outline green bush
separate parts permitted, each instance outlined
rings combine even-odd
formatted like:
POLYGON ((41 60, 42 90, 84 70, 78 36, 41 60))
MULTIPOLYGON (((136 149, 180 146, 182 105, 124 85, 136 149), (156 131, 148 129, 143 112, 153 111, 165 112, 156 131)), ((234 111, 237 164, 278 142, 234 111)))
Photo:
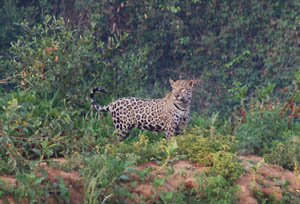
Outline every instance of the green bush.
POLYGON ((14 79, 21 88, 35 90, 43 97, 47 97, 47 95, 52 95, 57 91, 64 93, 64 98, 68 104, 76 105, 84 103, 85 98, 82 92, 87 92, 90 88, 92 81, 102 73, 105 67, 96 46, 94 46, 94 38, 91 31, 87 30, 80 36, 66 24, 63 19, 56 19, 53 17, 47 16, 42 24, 37 24, 31 28, 26 21, 21 24, 27 31, 26 35, 16 42, 12 44, 10 51, 12 55, 9 60, 13 69, 9 71, 9 75, 20 75, 14 79))
POLYGON ((267 163, 274 164, 287 168, 292 170, 294 168, 295 162, 300 163, 300 151, 299 147, 300 143, 300 139, 299 136, 289 136, 288 140, 282 141, 277 141, 273 142, 272 148, 270 149, 270 153, 264 155, 265 160, 267 163))
POLYGON ((222 176, 231 184, 235 181, 242 175, 243 171, 242 167, 238 162, 236 155, 232 153, 223 151, 220 151, 213 154, 213 165, 210 171, 213 175, 220 175, 222 176))
POLYGON ((211 167, 210 172, 214 175, 220 175, 224 178, 230 183, 232 183, 242 175, 243 171, 241 166, 238 162, 237 158, 235 154, 231 152, 235 149, 236 142, 234 137, 230 136, 224 136, 220 134, 214 134, 214 126, 210 126, 210 130, 208 135, 206 129, 193 128, 190 133, 184 136, 180 136, 176 138, 178 146, 178 153, 181 154, 186 155, 190 161, 199 163, 200 165, 209 166, 211 167), (203 134, 204 132, 206 136, 204 138, 203 134))
POLYGON ((12 93, 6 97, 6 104, 2 105, 3 113, 0 118, 1 124, 1 131, 4 136, 0 138, 3 142, 1 144, 10 143, 2 148, 10 152, 11 148, 15 155, 23 156, 29 159, 37 158, 41 159, 48 158, 52 156, 57 156, 63 148, 63 144, 61 135, 63 131, 66 134, 72 132, 72 113, 62 105, 59 104, 58 94, 56 94, 51 98, 41 98, 36 91, 29 90, 31 91, 21 91, 16 93, 12 93))
MULTIPOLYGON (((4 199, 12 197, 15 203, 24 203, 22 202, 31 203, 48 203, 50 199, 54 200, 61 203, 70 203, 70 194, 68 189, 63 180, 60 176, 57 176, 59 183, 50 183, 47 179, 48 173, 44 170, 40 170, 41 175, 37 176, 36 172, 25 173, 23 172, 18 172, 16 175, 16 179, 19 185, 13 186, 10 184, 5 182, 0 179, 0 193, 3 195, 4 199)), ((12 201, 8 202, 9 204, 12 201)), ((0 194, 0 200, 1 196, 0 194)))
POLYGON ((234 134, 239 141, 239 153, 244 154, 254 154, 263 155, 264 153, 268 153, 271 147, 274 140, 284 140, 285 138, 284 133, 288 131, 289 127, 288 126, 288 117, 282 117, 280 113, 281 109, 277 108, 273 110, 257 110, 251 111, 247 114, 243 123, 239 126, 234 134))
POLYGON ((178 137, 177 140, 178 146, 178 150, 179 154, 182 154, 187 155, 189 160, 193 162, 198 162, 202 165, 207 166, 212 166, 213 162, 213 161, 212 157, 214 152, 217 151, 212 145, 215 145, 210 142, 209 143, 209 139, 201 137, 197 137, 193 135, 185 135, 187 136, 178 137))
POLYGON ((150 141, 149 138, 144 135, 139 135, 138 137, 138 141, 129 143, 121 142, 115 145, 113 144, 107 144, 105 147, 105 152, 108 153, 113 156, 118 156, 122 155, 124 157, 128 159, 134 160, 139 164, 145 163, 148 161, 154 160, 156 161, 160 161, 166 158, 167 156, 166 151, 165 153, 164 148, 168 145, 167 141, 163 138, 161 140, 157 141, 150 141))
POLYGON ((204 177, 206 176, 201 176, 198 182, 199 185, 199 189, 195 189, 191 191, 187 191, 185 194, 186 196, 185 203, 199 203, 216 204, 220 203, 225 204, 229 204, 236 203, 238 200, 237 191, 239 190, 237 186, 234 186, 230 185, 228 181, 220 175, 216 175, 218 176, 212 176, 204 177))
POLYGON ((280 204, 285 204, 296 203, 300 203, 300 198, 298 193, 291 192, 287 189, 284 189, 283 192, 283 197, 280 202, 280 204))
POLYGON ((267 194, 260 191, 256 191, 255 193, 254 191, 254 196, 258 203, 266 203, 275 204, 279 202, 275 199, 274 195, 270 194, 267 194))
POLYGON ((121 179, 125 180, 129 178, 129 174, 133 172, 133 165, 136 163, 132 160, 127 160, 123 158, 113 157, 107 154, 101 155, 103 156, 96 155, 89 157, 84 158, 84 168, 80 170, 80 175, 84 178, 86 192, 85 193, 85 203, 90 204, 95 204, 100 202, 104 202, 109 199, 118 200, 122 200, 126 194, 126 189, 123 189, 121 185, 118 183, 121 179))
POLYGON ((214 153, 221 151, 230 151, 234 149, 235 145, 235 138, 231 136, 225 136, 218 134, 205 137, 201 134, 203 130, 197 128, 193 128, 190 133, 184 136, 180 136, 176 137, 176 139, 178 146, 178 153, 181 154, 187 155, 189 160, 193 162, 197 162, 202 165, 208 166, 212 166, 214 162, 213 161, 213 157, 214 153))

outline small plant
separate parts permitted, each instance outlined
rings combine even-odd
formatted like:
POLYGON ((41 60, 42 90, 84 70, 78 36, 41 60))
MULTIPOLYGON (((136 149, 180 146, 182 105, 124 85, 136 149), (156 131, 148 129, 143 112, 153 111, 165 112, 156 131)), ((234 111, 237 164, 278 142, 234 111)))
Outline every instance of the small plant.
POLYGON ((300 190, 296 190, 296 192, 294 192, 288 189, 289 188, 284 188, 283 191, 283 198, 280 200, 280 204, 291 204, 289 203, 295 204, 293 203, 297 204, 300 203, 300 190))
POLYGON ((262 160, 258 162, 255 166, 251 166, 251 168, 252 168, 254 172, 253 176, 251 180, 250 187, 251 185, 251 190, 252 190, 257 187, 258 187, 256 177, 258 174, 259 173, 258 170, 264 162, 264 159, 262 159, 262 160))
MULTIPOLYGON (((34 172, 26 173, 20 173, 20 172, 16 174, 16 179, 19 184, 15 186, 11 184, 4 182, 0 179, 0 183, 2 187, 0 187, 0 192, 3 196, 11 196, 14 200, 14 202, 19 203, 24 203, 22 202, 31 203, 35 203, 39 204, 44 203, 49 203, 50 198, 59 202, 69 204, 70 202, 70 196, 69 191, 62 178, 58 177, 59 183, 50 183, 47 179, 48 173, 44 170, 40 169, 41 175, 37 176, 34 172)), ((5 201, 5 197, 3 201, 0 196, 0 202, 5 201)))
POLYGON ((0 161, 1 169, 0 173, 13 174, 17 172, 18 171, 26 171, 31 170, 31 168, 29 164, 22 155, 22 153, 16 144, 14 144, 13 138, 12 138, 8 136, 4 136, 0 137, 0 154, 0 161))
POLYGON ((244 115, 246 110, 245 109, 245 101, 247 98, 247 94, 249 87, 246 85, 242 85, 242 83, 238 81, 234 81, 233 84, 233 88, 229 89, 229 91, 232 95, 235 100, 240 102, 241 109, 242 113, 242 115, 244 115))
POLYGON ((257 199, 258 203, 265 204, 274 204, 278 203, 275 198, 272 194, 266 194, 260 191, 255 191, 254 193, 254 197, 257 199))
POLYGON ((162 145, 162 147, 166 153, 167 155, 166 161, 164 163, 157 171, 159 172, 160 171, 166 167, 168 163, 172 156, 174 156, 178 147, 177 143, 175 139, 171 140, 167 145, 162 145))
MULTIPOLYGON (((298 182, 299 185, 300 183, 300 164, 296 161, 294 161, 294 172, 297 176, 298 182)), ((298 193, 300 193, 300 186, 298 190, 297 188, 298 193)))
MULTIPOLYGON (((213 176, 207 177, 201 176, 198 182, 199 184, 198 194, 194 195, 196 197, 191 199, 193 200, 197 198, 198 202, 210 204, 221 203, 226 204, 230 204, 235 203, 238 199, 238 197, 236 193, 238 191, 238 187, 230 185, 227 180, 220 175, 218 175, 214 177, 213 176)), ((189 202, 192 203, 194 202, 189 202)))
POLYGON ((85 168, 80 171, 82 176, 84 177, 86 189, 85 200, 85 204, 94 204, 106 201, 110 199, 118 200, 122 200, 122 196, 124 193, 124 189, 117 183, 121 179, 127 179, 128 177, 127 175, 133 172, 133 168, 134 161, 123 158, 113 157, 110 155, 106 154, 101 156, 97 155, 90 158, 87 158, 84 162, 85 168))

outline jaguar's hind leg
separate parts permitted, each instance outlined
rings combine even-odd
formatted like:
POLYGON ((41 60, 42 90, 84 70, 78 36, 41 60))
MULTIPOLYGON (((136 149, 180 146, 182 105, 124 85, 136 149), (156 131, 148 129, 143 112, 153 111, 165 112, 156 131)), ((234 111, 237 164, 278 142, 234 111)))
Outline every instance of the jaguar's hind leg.
POLYGON ((129 136, 130 132, 131 131, 124 131, 123 129, 123 131, 119 133, 119 141, 123 141, 129 136))
POLYGON ((116 123, 115 128, 118 133, 118 135, 119 141, 123 141, 129 136, 131 128, 117 124, 116 123))

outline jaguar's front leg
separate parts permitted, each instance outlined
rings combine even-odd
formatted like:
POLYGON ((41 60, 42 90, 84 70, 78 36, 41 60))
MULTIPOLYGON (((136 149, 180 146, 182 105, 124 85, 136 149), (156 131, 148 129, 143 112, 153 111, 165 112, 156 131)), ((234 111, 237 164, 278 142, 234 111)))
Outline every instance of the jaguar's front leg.
POLYGON ((168 140, 172 139, 170 138, 176 135, 175 134, 174 128, 169 128, 168 130, 167 128, 166 135, 166 139, 168 140))
POLYGON ((184 135, 185 133, 188 121, 188 118, 184 117, 180 120, 180 122, 176 129, 176 135, 184 135))

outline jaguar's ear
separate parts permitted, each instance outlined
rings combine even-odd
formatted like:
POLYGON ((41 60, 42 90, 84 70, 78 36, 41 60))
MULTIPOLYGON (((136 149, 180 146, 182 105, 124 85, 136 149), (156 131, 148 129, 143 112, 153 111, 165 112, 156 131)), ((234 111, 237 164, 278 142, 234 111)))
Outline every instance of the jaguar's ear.
POLYGON ((189 86, 192 87, 194 86, 195 82, 194 80, 190 80, 189 82, 189 86))
POLYGON ((175 82, 171 79, 169 79, 169 81, 172 87, 173 87, 173 85, 175 82))

